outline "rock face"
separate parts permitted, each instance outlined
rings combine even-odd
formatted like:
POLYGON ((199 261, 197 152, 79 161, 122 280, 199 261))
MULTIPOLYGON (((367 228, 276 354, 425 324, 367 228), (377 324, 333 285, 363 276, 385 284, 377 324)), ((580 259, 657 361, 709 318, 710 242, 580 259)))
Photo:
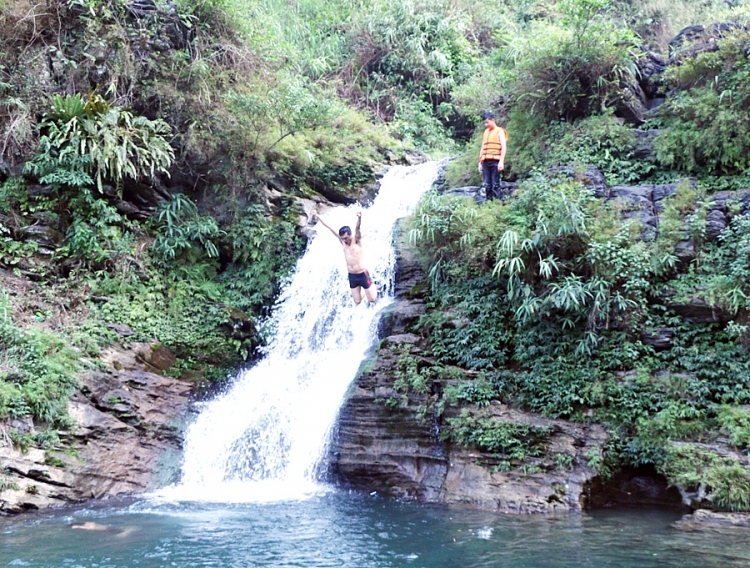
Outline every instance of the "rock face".
MULTIPOLYGON (((417 410, 424 400, 410 398, 408 407, 391 407, 383 402, 396 394, 393 390, 393 360, 382 352, 372 371, 362 374, 341 413, 335 442, 333 470, 339 480, 356 487, 380 491, 387 495, 429 502, 460 503, 504 512, 527 513, 544 513, 560 510, 578 510, 587 505, 589 483, 598 476, 587 464, 587 455, 598 454, 608 435, 598 426, 585 426, 547 419, 511 409, 499 403, 493 403, 488 410, 499 420, 547 428, 551 432, 545 458, 529 462, 539 473, 524 473, 523 466, 505 471, 498 470, 500 459, 478 450, 440 441, 441 422, 433 417, 421 418, 417 410), (570 466, 558 467, 550 456, 568 456, 570 466)), ((414 341, 414 336, 406 338, 398 335, 387 338, 387 342, 414 341)))
MULTIPOLYGON (((169 358, 163 347, 131 343, 131 349, 110 348, 103 353, 103 362, 110 367, 107 371, 90 372, 82 377, 80 390, 71 399, 69 410, 74 425, 67 431, 58 432, 60 436, 70 447, 63 452, 32 449, 25 453, 8 444, 7 434, 0 439, 0 465, 3 471, 3 489, 0 493, 0 513, 13 513, 79 502, 85 500, 141 492, 168 482, 177 470, 177 456, 181 446, 181 426, 191 387, 189 383, 151 372, 142 360, 144 353, 154 356, 147 366, 155 371, 157 363, 163 367, 168 364, 169 358)), ((0 425, 0 434, 14 427, 21 433, 33 432, 33 423, 16 421, 0 425)))
MULTIPOLYGON (((357 379, 340 413, 332 450, 332 473, 341 482, 359 488, 380 491, 388 495, 429 502, 460 503, 501 511, 523 513, 543 513, 559 510, 578 510, 587 504, 589 488, 597 476, 587 463, 601 455, 600 447, 609 439, 601 427, 569 423, 515 410, 496 402, 482 410, 494 419, 541 428, 549 432, 543 456, 522 464, 511 464, 509 471, 500 471, 501 460, 492 454, 440 440, 445 421, 456 414, 448 408, 441 418, 432 413, 422 414, 434 398, 433 394, 408 394, 408 405, 387 403, 404 397, 393 389, 396 354, 391 347, 407 348, 416 355, 429 359, 423 340, 408 329, 424 311, 424 303, 417 297, 424 275, 415 259, 401 246, 397 261, 396 304, 382 329, 386 334, 373 367, 357 379)), ((436 382, 431 385, 433 392, 445 386, 436 382)))

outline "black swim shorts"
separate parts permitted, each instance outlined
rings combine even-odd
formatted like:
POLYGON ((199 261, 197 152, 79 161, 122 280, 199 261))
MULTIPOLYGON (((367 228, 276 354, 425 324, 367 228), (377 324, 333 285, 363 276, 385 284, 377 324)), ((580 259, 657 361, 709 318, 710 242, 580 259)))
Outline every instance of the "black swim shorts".
POLYGON ((361 273, 357 274, 348 273, 350 288, 356 288, 361 286, 362 288, 367 289, 372 285, 372 280, 370 276, 368 270, 361 273))

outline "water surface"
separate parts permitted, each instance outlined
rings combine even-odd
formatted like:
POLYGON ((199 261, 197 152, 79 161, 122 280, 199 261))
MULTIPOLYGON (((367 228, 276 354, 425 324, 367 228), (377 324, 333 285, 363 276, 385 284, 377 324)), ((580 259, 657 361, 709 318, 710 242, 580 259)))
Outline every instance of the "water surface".
POLYGON ((172 504, 143 501, 120 507, 91 507, 62 514, 11 518, 0 521, 0 566, 115 568, 126 567, 342 567, 361 568, 390 567, 565 568, 572 567, 706 568, 750 565, 750 533, 740 530, 686 532, 671 527, 680 513, 646 510, 595 511, 591 513, 525 517, 496 514, 453 507, 430 506, 388 500, 373 496, 336 491, 306 500, 259 504, 172 504), (93 521, 109 527, 105 533, 70 529, 71 523, 93 521))

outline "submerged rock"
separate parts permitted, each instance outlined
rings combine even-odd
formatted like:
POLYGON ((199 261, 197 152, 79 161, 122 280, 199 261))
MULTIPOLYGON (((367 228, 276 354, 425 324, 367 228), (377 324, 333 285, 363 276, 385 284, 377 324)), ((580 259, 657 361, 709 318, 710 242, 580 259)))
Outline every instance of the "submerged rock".
POLYGON ((741 513, 719 512, 703 509, 698 509, 689 514, 684 515, 682 518, 674 523, 675 527, 682 530, 700 530, 708 528, 720 528, 735 527, 745 529, 750 529, 750 513, 741 513))

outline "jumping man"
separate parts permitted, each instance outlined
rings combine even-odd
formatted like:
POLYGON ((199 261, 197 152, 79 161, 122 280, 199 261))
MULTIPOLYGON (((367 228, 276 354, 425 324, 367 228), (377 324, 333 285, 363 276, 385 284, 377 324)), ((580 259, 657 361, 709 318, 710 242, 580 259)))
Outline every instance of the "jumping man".
POLYGON ((364 295, 371 304, 377 299, 377 289, 363 263, 363 249, 361 243, 361 212, 357 212, 357 222, 354 237, 349 226, 342 226, 337 233, 313 210, 311 219, 317 219, 337 237, 342 245, 349 275, 348 276, 352 296, 356 304, 360 304, 363 297, 362 291, 364 288, 364 295))

